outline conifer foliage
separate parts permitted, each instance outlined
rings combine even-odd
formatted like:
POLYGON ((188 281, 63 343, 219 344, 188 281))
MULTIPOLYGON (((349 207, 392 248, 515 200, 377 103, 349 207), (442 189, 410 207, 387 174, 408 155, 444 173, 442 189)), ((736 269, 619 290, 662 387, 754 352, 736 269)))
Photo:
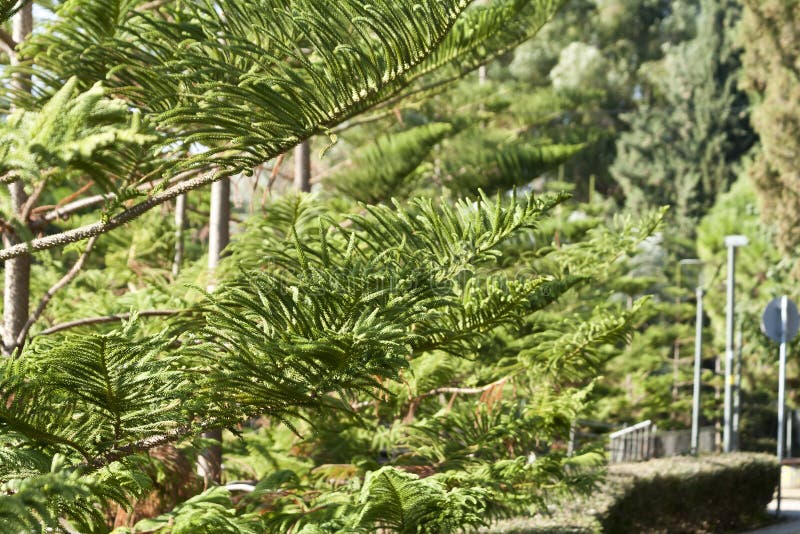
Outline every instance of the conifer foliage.
POLYGON ((674 220, 690 237, 697 222, 713 204, 717 196, 726 191, 737 175, 742 158, 756 140, 749 124, 747 96, 736 86, 740 71, 742 50, 735 40, 735 32, 741 16, 741 7, 737 1, 702 0, 697 18, 695 38, 678 44, 669 49, 658 65, 651 65, 655 87, 651 98, 642 98, 637 111, 626 116, 631 130, 621 135, 617 144, 618 155, 611 171, 626 195, 626 204, 634 208, 667 204, 674 207, 674 220))
MULTIPOLYGON (((279 155, 315 133, 328 134, 332 127, 359 113, 453 80, 534 32, 551 16, 559 4, 548 0, 495 2, 479 9, 467 10, 467 0, 441 2, 425 1, 407 5, 394 2, 292 2, 276 1, 247 2, 152 3, 108 0, 72 0, 59 9, 60 19, 21 45, 20 55, 27 60, 15 71, 32 76, 32 92, 8 89, 5 100, 34 109, 53 97, 74 76, 80 91, 87 91, 99 80, 131 109, 144 113, 144 120, 161 136, 161 142, 141 153, 119 152, 120 164, 132 170, 116 188, 143 197, 142 186, 149 184, 159 190, 131 207, 108 210, 99 222, 66 230, 3 250, 0 257, 10 258, 32 250, 47 249, 108 232, 184 192, 251 168, 279 155)), ((15 178, 12 168, 3 174, 4 182, 15 178)))
MULTIPOLYGON (((309 197, 288 197, 272 208, 295 215, 290 222, 290 243, 253 229, 258 237, 246 234, 232 258, 250 255, 269 269, 236 274, 194 310, 163 331, 137 333, 134 321, 123 330, 92 336, 70 336, 55 343, 46 338, 29 346, 18 358, 5 360, 2 375, 2 432, 7 448, 4 479, 7 484, 50 477, 48 459, 60 457, 66 490, 58 509, 76 524, 97 526, 96 498, 114 497, 121 501, 147 486, 136 467, 135 453, 190 436, 212 426, 230 426, 248 416, 265 415, 291 424, 331 409, 344 409, 381 390, 386 380, 398 380, 412 354, 435 351, 464 355, 476 352, 487 335, 547 305, 575 283, 541 276, 518 281, 491 275, 485 269, 496 262, 500 243, 534 226, 559 199, 500 202, 487 199, 437 208, 422 200, 404 208, 375 207, 340 220, 324 213, 304 229, 294 224, 315 202, 309 197)), ((519 355, 563 368, 565 357, 579 358, 593 347, 624 338, 629 326, 623 321, 601 322, 562 341, 553 339, 519 355)), ((439 493, 435 482, 428 483, 433 501, 465 499, 463 507, 483 493, 477 479, 472 481, 468 495, 439 493)), ((28 505, 25 491, 1 499, 3 509, 28 505)), ((373 479, 377 498, 397 474, 375 475, 373 479)), ((393 514, 375 516, 373 497, 357 521, 375 517, 391 523, 393 514)), ((461 525, 477 521, 473 513, 445 520, 461 525)), ((38 521, 52 525, 56 512, 35 514, 38 521)), ((12 514, 13 530, 25 528, 24 519, 12 514)), ((455 514, 450 505, 438 513, 455 514)))
MULTIPOLYGON (((391 202, 435 145, 457 128, 435 123, 353 158, 356 169, 340 187, 355 199, 293 194, 268 202, 230 247, 211 295, 200 290, 156 324, 132 316, 121 328, 35 336, 0 364, 0 531, 107 531, 109 505, 127 506, 154 487, 145 467, 148 451, 166 444, 188 445, 205 430, 224 427, 239 433, 245 421, 257 421, 271 440, 285 429, 318 446, 341 418, 384 435, 379 463, 371 448, 361 460, 316 446, 337 461, 307 469, 275 469, 260 476, 252 495, 234 500, 228 490, 216 486, 165 513, 118 532, 370 532, 378 528, 396 532, 448 532, 487 523, 490 519, 541 504, 547 492, 589 488, 593 479, 583 468, 599 459, 591 450, 568 456, 563 450, 570 423, 582 407, 595 369, 628 338, 636 309, 580 310, 565 319, 543 311, 634 249, 657 226, 658 216, 594 234, 589 240, 552 247, 542 223, 568 199, 563 195, 535 197, 507 191, 579 149, 576 145, 555 152, 521 147, 505 160, 495 159, 494 197, 480 192, 481 183, 465 182, 470 198, 451 202, 446 196, 391 202), (399 165, 375 170, 377 186, 370 191, 363 166, 373 166, 383 150, 402 153, 413 154, 399 165), (520 242, 529 243, 535 259, 509 253, 520 242), (512 176, 527 165, 531 173, 512 176)), ((0 181, 20 183, 34 193, 30 208, 8 217, 24 242, 0 250, 2 260, 40 250, 48 262, 63 245, 112 231, 180 194, 252 169, 315 134, 334 135, 332 129, 361 113, 433 92, 526 39, 551 17, 560 2, 545 0, 499 0, 470 7, 468 0, 360 1, 285 0, 174 2, 127 0, 68 0, 54 21, 19 46, 23 61, 9 75, 28 75, 29 91, 8 83, 1 98, 14 111, 0 123, 0 181), (78 226, 61 220, 80 213, 78 226), (80 192, 59 197, 70 184, 80 192)))
POLYGON ((743 84, 753 97, 753 125, 761 140, 760 149, 750 170, 765 207, 765 222, 776 224, 778 231, 775 236, 776 244, 786 253, 794 252, 800 239, 799 227, 800 199, 796 175, 797 157, 798 110, 796 106, 798 90, 798 51, 800 47, 800 37, 796 31, 800 5, 795 0, 758 2, 744 1, 745 11, 741 43, 745 50, 743 84))

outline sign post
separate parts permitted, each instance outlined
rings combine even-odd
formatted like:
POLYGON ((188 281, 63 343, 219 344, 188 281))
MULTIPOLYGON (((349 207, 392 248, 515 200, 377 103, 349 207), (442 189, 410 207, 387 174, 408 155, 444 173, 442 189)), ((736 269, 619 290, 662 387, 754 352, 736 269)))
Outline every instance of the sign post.
MULTIPOLYGON (((787 342, 796 336, 800 327, 800 315, 794 302, 785 296, 771 300, 763 312, 761 330, 772 340, 780 343, 779 356, 778 412, 777 458, 780 463, 784 458, 785 442, 784 434, 785 430, 785 386, 787 342)), ((781 484, 779 479, 776 513, 780 517, 781 491, 781 484)))

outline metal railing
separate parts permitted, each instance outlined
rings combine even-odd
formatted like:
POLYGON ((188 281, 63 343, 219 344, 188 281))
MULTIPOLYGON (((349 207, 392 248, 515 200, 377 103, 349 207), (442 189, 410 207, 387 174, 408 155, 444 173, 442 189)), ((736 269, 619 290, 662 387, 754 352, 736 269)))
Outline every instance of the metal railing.
POLYGON ((650 419, 609 434, 609 460, 613 463, 618 462, 637 461, 646 460, 654 456, 654 439, 657 428, 650 419))

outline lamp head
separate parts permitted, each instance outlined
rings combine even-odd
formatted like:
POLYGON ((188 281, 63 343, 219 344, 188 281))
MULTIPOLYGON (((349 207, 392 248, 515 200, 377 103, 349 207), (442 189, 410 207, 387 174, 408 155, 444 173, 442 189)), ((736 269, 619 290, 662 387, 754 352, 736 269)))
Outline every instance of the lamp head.
POLYGON ((726 236, 724 241, 726 247, 737 247, 744 246, 748 244, 748 238, 743 235, 730 235, 726 236))

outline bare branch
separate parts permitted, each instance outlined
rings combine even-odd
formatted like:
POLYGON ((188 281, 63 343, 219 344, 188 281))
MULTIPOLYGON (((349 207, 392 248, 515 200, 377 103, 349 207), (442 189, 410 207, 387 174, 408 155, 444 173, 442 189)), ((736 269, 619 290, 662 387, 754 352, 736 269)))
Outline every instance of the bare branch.
POLYGON ((337 135, 343 133, 343 132, 356 126, 366 124, 380 120, 393 115, 396 115, 398 110, 394 108, 383 110, 373 114, 363 116, 346 121, 331 130, 331 133, 337 135))
POLYGON ((414 399, 417 400, 441 394, 449 393, 456 394, 479 394, 487 392, 491 389, 504 384, 512 377, 506 376, 494 382, 480 387, 470 388, 446 387, 437 388, 422 394, 414 399))
POLYGON ((140 452, 144 452, 163 445, 177 441, 188 435, 197 433, 197 429, 191 425, 181 425, 165 434, 148 437, 141 440, 112 450, 100 456, 93 459, 89 465, 95 469, 101 468, 115 461, 140 452))
MULTIPOLYGON (((111 315, 80 319, 59 324, 42 331, 32 337, 48 335, 69 329, 84 326, 114 322, 119 322, 129 319, 134 314, 130 313, 122 313, 111 315)), ((141 317, 172 316, 181 313, 181 310, 145 310, 134 313, 137 316, 141 317)))
POLYGON ((157 9, 169 3, 171 0, 154 0, 145 3, 135 8, 135 11, 140 12, 157 9))
POLYGON ((198 177, 178 183, 164 191, 158 193, 111 218, 60 233, 43 237, 8 247, 0 251, 0 261, 31 253, 35 251, 44 250, 79 241, 108 232, 125 224, 137 218, 154 207, 174 198, 183 193, 207 185, 230 175, 230 172, 214 171, 198 177))
POLYGON ((35 311, 29 318, 21 330, 16 340, 16 347, 20 347, 24 342, 32 325, 39 319, 52 298, 56 293, 67 285, 77 276, 91 252, 98 237, 94 236, 88 242, 84 251, 79 258, 66 274, 47 291, 41 299, 35 311))
POLYGON ((183 261, 184 253, 184 230, 187 224, 187 216, 186 212, 187 202, 187 195, 183 194, 176 197, 175 208, 175 247, 173 261, 172 272, 173 278, 177 278, 180 272, 183 261))
POLYGON ((57 203, 56 207, 62 207, 63 205, 73 201, 92 188, 95 184, 95 180, 90 180, 76 191, 70 194, 63 198, 57 203))
MULTIPOLYGON (((448 387, 442 387, 431 390, 409 399, 412 405, 417 404, 422 400, 429 397, 447 393, 455 395, 462 394, 469 395, 482 394, 496 387, 503 385, 520 372, 516 372, 512 374, 501 378, 493 382, 483 386, 470 388, 448 387)), ((370 400, 357 403, 350 404, 350 408, 356 411, 373 404, 376 400, 370 400)))
MULTIPOLYGON (((36 219, 33 223, 37 228, 58 219, 66 220, 74 213, 82 209, 102 204, 107 201, 117 198, 116 193, 106 193, 92 196, 77 200, 71 201, 75 194, 68 196, 65 204, 54 207, 44 215, 36 219)), ((168 180, 167 184, 175 184, 190 177, 195 176, 201 172, 199 169, 193 169, 188 171, 180 173, 168 180)), ((153 187, 151 183, 147 183, 138 187, 138 191, 143 192, 150 191, 153 187)))
POLYGON ((103 203, 108 200, 116 199, 116 194, 112 193, 94 195, 68 203, 61 207, 57 206, 32 222, 38 226, 42 226, 57 219, 67 219, 75 212, 85 208, 95 206, 103 203))
POLYGON ((265 193, 267 192, 271 192, 274 183, 278 176, 280 172, 281 165, 287 153, 282 153, 284 154, 279 155, 277 159, 270 175, 265 193))
POLYGON ((3 50, 10 58, 16 54, 15 49, 17 44, 11 35, 1 28, 0 29, 0 50, 3 50))
POLYGON ((25 225, 27 223, 34 205, 42 194, 47 183, 46 179, 39 183, 23 205, 20 214, 20 219, 25 225))

